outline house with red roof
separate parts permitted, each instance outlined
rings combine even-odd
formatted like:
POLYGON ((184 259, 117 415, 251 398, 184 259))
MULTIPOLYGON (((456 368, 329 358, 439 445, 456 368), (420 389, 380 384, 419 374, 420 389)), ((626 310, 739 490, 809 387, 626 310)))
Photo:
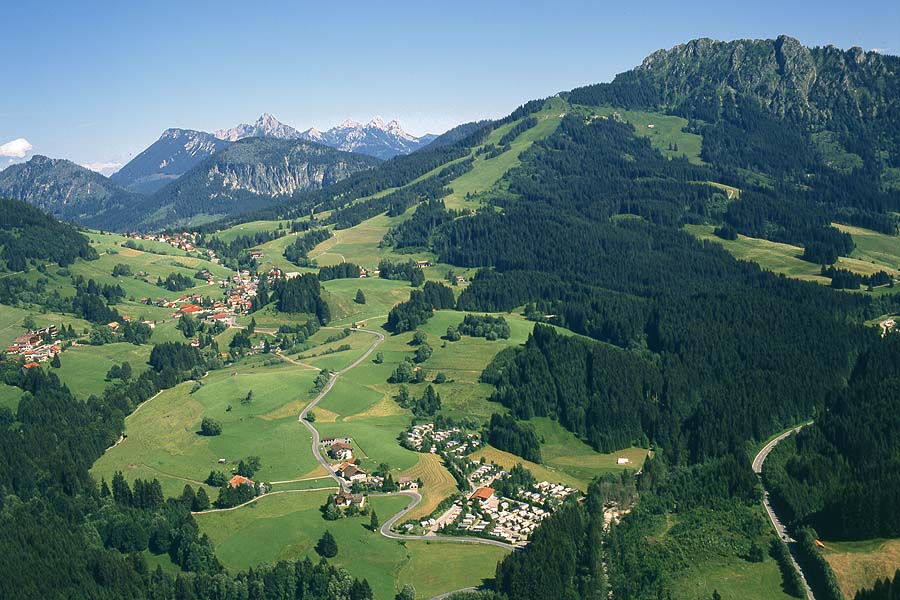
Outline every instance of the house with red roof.
POLYGON ((239 475, 234 475, 229 482, 230 487, 235 488, 242 485, 246 485, 255 486, 255 483, 250 479, 246 477, 239 475))

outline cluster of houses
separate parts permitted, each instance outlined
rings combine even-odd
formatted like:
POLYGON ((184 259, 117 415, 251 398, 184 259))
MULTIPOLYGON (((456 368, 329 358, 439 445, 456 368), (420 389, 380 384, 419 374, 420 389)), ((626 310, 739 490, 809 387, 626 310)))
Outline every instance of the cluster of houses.
POLYGON ((166 243, 180 250, 187 252, 192 252, 196 250, 195 244, 196 242, 196 233, 183 232, 175 234, 151 234, 129 233, 124 236, 128 238, 136 240, 151 241, 166 243))
POLYGON ((463 456, 477 449, 481 444, 480 437, 474 433, 467 433, 458 427, 454 427, 443 429, 436 429, 433 423, 415 425, 407 431, 404 445, 417 451, 443 455, 445 453, 458 456, 463 456))
POLYGON ((567 497, 576 492, 574 489, 544 481, 534 485, 531 490, 519 489, 516 499, 500 497, 493 488, 485 486, 478 487, 465 499, 458 500, 442 515, 436 519, 430 519, 419 522, 422 527, 433 532, 451 530, 457 534, 469 534, 493 538, 518 546, 526 545, 530 537, 544 519, 550 516, 562 503, 567 497))
MULTIPOLYGON (((439 454, 448 463, 453 463, 465 473, 472 490, 467 496, 462 496, 439 516, 421 520, 418 524, 428 535, 440 532, 488 537, 519 546, 525 545, 541 521, 558 509, 568 497, 578 491, 573 488, 544 481, 535 484, 529 489, 519 489, 513 494, 515 498, 500 497, 491 485, 496 481, 505 479, 509 474, 497 464, 483 464, 467 457, 482 444, 479 436, 457 427, 436 428, 433 423, 412 426, 400 440, 404 446, 422 452, 439 454)), ((408 522, 404 527, 408 532, 416 526, 408 522)))
POLYGON ((61 352, 61 346, 57 344, 58 333, 56 325, 52 325, 48 327, 30 331, 16 338, 10 346, 6 348, 5 353, 9 356, 18 356, 24 358, 29 364, 46 362, 61 352))
MULTIPOLYGON (((225 301, 227 308, 235 314, 241 314, 248 313, 252 310, 253 302, 257 294, 259 285, 259 279, 252 277, 248 270, 241 270, 233 275, 228 281, 223 281, 220 285, 225 291, 226 300, 225 301)), ((274 281, 272 272, 267 275, 267 279, 274 281)))
MULTIPOLYGON (((493 464, 484 464, 479 466, 467 477, 473 488, 490 486, 496 480, 505 478, 507 473, 498 466, 493 464)), ((478 464, 473 461, 473 465, 478 464)))

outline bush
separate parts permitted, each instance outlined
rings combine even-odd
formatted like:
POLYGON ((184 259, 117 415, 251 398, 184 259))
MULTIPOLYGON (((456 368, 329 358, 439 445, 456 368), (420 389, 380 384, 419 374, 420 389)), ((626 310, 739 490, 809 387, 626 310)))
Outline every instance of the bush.
POLYGON ((222 432, 222 426, 220 422, 208 417, 203 417, 201 423, 200 434, 206 436, 219 436, 222 432))

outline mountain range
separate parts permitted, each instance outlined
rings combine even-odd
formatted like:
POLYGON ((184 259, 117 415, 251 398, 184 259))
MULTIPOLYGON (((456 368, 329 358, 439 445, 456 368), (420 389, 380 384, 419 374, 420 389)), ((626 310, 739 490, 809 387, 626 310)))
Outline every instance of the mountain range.
POLYGON ((241 124, 229 129, 220 129, 211 134, 196 130, 172 128, 163 132, 159 139, 111 176, 112 181, 132 192, 152 194, 179 177, 210 156, 228 147, 231 143, 251 137, 310 141, 344 151, 358 153, 386 160, 398 155, 408 154, 427 145, 438 136, 430 134, 420 137, 413 136, 404 131, 396 119, 386 124, 377 117, 365 125, 349 120, 323 132, 311 128, 302 132, 281 122, 271 114, 265 112, 254 124, 241 124))
POLYGON ((147 173, 130 164, 124 175, 110 179, 70 161, 36 155, 27 162, 10 166, 0 173, 0 197, 27 201, 60 218, 103 229, 153 229, 202 223, 209 220, 262 208, 296 193, 328 186, 362 170, 372 169, 381 162, 377 158, 342 151, 307 141, 252 137, 230 143, 199 132, 170 130, 143 155, 163 165, 163 173, 147 173), (148 194, 136 193, 135 188, 153 192, 148 194), (131 182, 131 189, 122 188, 122 184, 131 182))
MULTIPOLYGON (((755 183, 765 186, 773 173, 798 178, 822 162, 844 177, 861 168, 892 190, 900 186, 900 133, 891 125, 900 119, 900 88, 896 58, 856 49, 806 48, 793 38, 782 36, 773 40, 739 40, 724 42, 701 38, 652 54, 636 68, 618 75, 612 82, 585 86, 560 95, 575 105, 603 105, 662 112, 688 118, 686 131, 702 136, 702 160, 726 166, 736 174, 756 173, 755 183), (765 136, 777 129, 782 140, 775 146, 765 136)), ((38 157, 0 172, 0 194, 33 203, 63 218, 103 227, 156 227, 197 222, 272 206, 306 190, 319 189, 359 171, 375 168, 381 159, 455 144, 487 123, 464 124, 440 136, 412 137, 395 120, 387 123, 377 117, 365 125, 351 120, 322 132, 313 128, 302 132, 265 113, 256 122, 210 133, 184 129, 170 129, 109 179, 67 161, 38 157)), ((819 202, 836 202, 833 187, 823 189, 819 202)), ((872 197, 861 204, 878 208, 887 201, 872 197)))
POLYGON ((271 114, 265 112, 254 124, 239 124, 235 128, 217 130, 213 134, 218 140, 235 141, 249 137, 264 137, 293 140, 305 140, 323 144, 341 150, 365 154, 385 160, 401 154, 408 154, 427 145, 438 136, 433 134, 417 137, 405 132, 397 119, 386 123, 380 117, 376 117, 364 125, 349 118, 337 126, 324 131, 311 128, 301 132, 292 127, 281 122, 271 114))

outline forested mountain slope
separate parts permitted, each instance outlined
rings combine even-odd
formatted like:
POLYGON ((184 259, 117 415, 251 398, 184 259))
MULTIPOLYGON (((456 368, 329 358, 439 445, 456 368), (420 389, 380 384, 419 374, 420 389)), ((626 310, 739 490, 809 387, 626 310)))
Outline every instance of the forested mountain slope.
POLYGON ((33 259, 53 261, 62 266, 70 264, 77 258, 90 259, 96 257, 96 251, 90 247, 87 238, 70 225, 60 222, 27 203, 19 201, 0 199, 0 256, 5 262, 6 269, 13 271, 23 271, 28 260, 33 259))
POLYGON ((127 212, 133 209, 141 197, 125 190, 101 175, 67 160, 49 158, 35 154, 28 162, 11 166, 0 172, 0 197, 22 200, 65 220, 75 220, 85 224, 99 224, 104 222, 107 214, 118 211, 127 212))

